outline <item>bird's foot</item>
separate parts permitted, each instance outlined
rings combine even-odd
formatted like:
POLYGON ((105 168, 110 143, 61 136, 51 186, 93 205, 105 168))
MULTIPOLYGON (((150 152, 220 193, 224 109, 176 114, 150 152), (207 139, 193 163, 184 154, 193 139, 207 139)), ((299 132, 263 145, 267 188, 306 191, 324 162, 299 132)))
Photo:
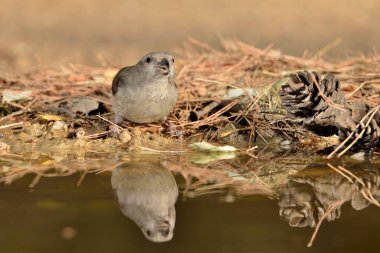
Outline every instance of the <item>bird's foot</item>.
POLYGON ((175 137, 181 139, 183 138, 183 131, 178 127, 171 122, 169 121, 167 117, 165 117, 162 121, 162 127, 164 131, 162 132, 166 132, 170 134, 170 136, 175 137))

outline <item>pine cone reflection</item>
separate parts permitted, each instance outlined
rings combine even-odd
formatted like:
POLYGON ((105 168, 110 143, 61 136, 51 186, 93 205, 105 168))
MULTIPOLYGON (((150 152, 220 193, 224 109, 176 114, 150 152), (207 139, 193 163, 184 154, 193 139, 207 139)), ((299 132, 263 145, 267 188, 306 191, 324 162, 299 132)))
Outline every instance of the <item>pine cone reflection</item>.
MULTIPOLYGON (((355 182, 351 182, 338 173, 328 168, 326 164, 314 164, 297 173, 290 178, 285 188, 281 191, 279 203, 280 209, 280 216, 289 222, 289 225, 295 227, 307 227, 305 226, 315 227, 330 205, 339 201, 346 202, 350 202, 352 207, 356 210, 360 210, 368 206, 369 204, 360 191, 360 185, 355 182)), ((364 163, 358 163, 350 166, 350 171, 363 181, 375 199, 380 200, 380 169, 378 164, 364 163)), ((341 212, 341 204, 328 215, 325 220, 330 221, 340 218, 341 212)))

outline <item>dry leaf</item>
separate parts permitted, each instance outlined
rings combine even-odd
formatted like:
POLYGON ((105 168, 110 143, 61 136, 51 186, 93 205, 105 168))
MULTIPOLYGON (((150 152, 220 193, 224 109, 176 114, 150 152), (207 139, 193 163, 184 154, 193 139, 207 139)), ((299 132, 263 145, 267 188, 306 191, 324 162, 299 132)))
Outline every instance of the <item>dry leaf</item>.
POLYGON ((49 114, 40 114, 38 117, 45 120, 50 121, 61 121, 64 119, 61 116, 49 114))

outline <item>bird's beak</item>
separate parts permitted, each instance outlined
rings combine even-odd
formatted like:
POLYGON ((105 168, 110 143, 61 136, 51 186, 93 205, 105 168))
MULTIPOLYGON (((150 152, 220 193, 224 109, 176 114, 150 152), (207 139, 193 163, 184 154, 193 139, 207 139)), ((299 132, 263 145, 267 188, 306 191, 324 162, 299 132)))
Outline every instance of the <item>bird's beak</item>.
POLYGON ((163 223, 157 225, 156 227, 161 234, 167 236, 170 232, 170 225, 168 221, 166 221, 162 222, 163 223))
POLYGON ((162 59, 159 63, 158 61, 157 66, 161 71, 164 75, 168 75, 170 71, 170 66, 168 60, 164 58, 165 59, 162 59))
POLYGON ((154 227, 161 228, 165 228, 170 227, 170 225, 169 221, 165 220, 162 220, 164 221, 160 221, 162 222, 158 224, 154 227))

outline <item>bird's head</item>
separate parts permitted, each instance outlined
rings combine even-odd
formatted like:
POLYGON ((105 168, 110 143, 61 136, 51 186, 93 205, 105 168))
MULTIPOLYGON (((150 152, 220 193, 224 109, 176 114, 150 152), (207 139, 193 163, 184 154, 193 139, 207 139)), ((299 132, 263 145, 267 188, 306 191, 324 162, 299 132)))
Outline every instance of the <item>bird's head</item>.
POLYGON ((175 224, 175 210, 174 206, 170 206, 168 214, 163 216, 151 215, 147 215, 143 221, 139 225, 145 237, 149 240, 155 242, 163 242, 170 241, 173 236, 173 232, 175 224))
POLYGON ((173 56, 170 55, 166 53, 160 52, 153 52, 146 55, 139 61, 138 66, 143 68, 147 75, 152 78, 166 78, 170 80, 168 81, 172 81, 174 77, 175 73, 175 69, 174 60, 173 56))

